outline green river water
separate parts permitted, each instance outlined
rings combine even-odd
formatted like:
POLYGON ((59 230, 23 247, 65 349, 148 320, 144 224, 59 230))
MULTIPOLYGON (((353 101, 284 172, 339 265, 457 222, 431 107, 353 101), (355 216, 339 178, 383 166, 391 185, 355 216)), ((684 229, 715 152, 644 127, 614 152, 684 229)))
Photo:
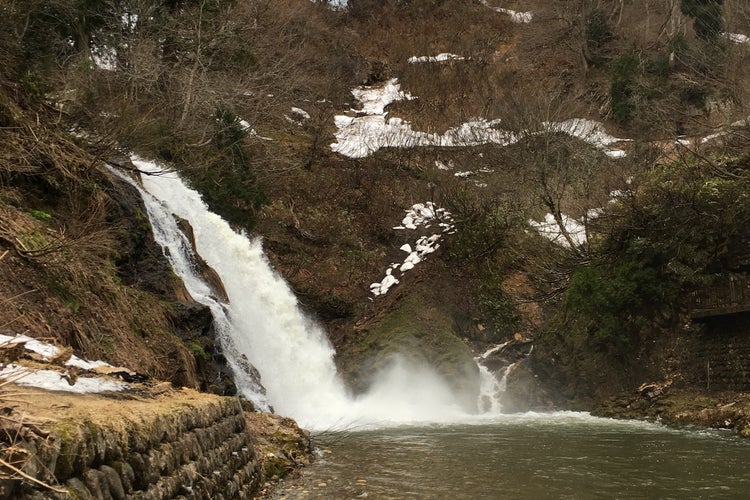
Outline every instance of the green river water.
POLYGON ((316 441, 322 449, 321 457, 304 471, 302 477, 281 482, 271 498, 383 499, 750 499, 750 442, 728 432, 699 430, 674 430, 655 424, 594 418, 584 413, 564 413, 511 415, 459 425, 405 426, 394 428, 321 433, 316 441))

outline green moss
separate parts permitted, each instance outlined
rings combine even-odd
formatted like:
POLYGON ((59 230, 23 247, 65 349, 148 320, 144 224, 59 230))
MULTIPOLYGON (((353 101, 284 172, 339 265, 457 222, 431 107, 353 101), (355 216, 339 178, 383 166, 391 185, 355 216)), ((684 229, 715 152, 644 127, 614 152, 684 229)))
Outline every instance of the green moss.
POLYGON ((18 236, 18 241, 26 251, 35 251, 42 250, 48 246, 49 242, 43 233, 37 230, 29 231, 23 233, 18 236))
POLYGON ((77 472, 81 472, 76 470, 76 463, 78 456, 78 449, 76 445, 80 438, 77 432, 67 422, 59 425, 56 429, 60 442, 60 451, 55 465, 54 474, 59 481, 63 481, 68 478, 73 476, 77 472))
POLYGON ((152 230, 150 220, 147 213, 138 206, 135 211, 135 219, 137 223, 137 230, 142 233, 150 234, 152 230))
POLYGON ((37 210, 33 209, 29 211, 29 215, 40 221, 44 222, 48 221, 52 219, 52 215, 48 213, 41 210, 37 210))
POLYGON ((193 341, 188 344, 188 347, 194 357, 198 358, 204 361, 210 361, 210 356, 201 345, 197 342, 193 341))
POLYGON ((76 312, 80 309, 81 303, 78 297, 70 288, 60 281, 55 281, 50 286, 50 292, 61 300, 72 312, 76 312))

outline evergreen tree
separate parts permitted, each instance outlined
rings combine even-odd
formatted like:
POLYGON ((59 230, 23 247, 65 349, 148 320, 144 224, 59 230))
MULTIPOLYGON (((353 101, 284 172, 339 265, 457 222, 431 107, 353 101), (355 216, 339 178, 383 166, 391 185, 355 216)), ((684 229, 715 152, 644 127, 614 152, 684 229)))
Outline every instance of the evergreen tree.
POLYGON ((724 25, 722 8, 723 0, 681 0, 681 9, 682 13, 694 19, 694 29, 698 37, 704 40, 709 41, 715 39, 723 30, 724 25))

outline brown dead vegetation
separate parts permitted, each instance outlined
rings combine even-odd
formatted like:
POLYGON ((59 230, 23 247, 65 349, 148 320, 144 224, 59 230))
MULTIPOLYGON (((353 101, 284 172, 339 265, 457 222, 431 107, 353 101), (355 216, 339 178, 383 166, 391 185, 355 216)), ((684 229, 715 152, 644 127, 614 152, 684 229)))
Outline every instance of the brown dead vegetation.
MULTIPOLYGON (((5 132, 0 160, 0 285, 4 328, 57 340, 96 357, 192 385, 190 357, 172 335, 168 310, 151 295, 158 284, 137 282, 152 270, 122 273, 120 259, 127 251, 121 237, 133 229, 116 225, 123 218, 97 165, 118 143, 173 164, 196 182, 208 177, 207 189, 243 181, 263 188, 269 203, 259 210, 238 196, 230 208, 251 206, 234 223, 249 226, 254 216, 273 264, 291 283, 304 305, 334 327, 334 340, 350 333, 357 322, 393 306, 393 298, 371 303, 367 285, 379 279, 405 239, 391 229, 411 204, 432 199, 442 205, 455 201, 459 193, 487 201, 481 210, 500 207, 520 234, 529 217, 542 217, 547 210, 583 215, 586 209, 603 205, 636 169, 648 168, 652 153, 638 143, 631 158, 617 164, 592 149, 565 139, 565 147, 540 152, 533 141, 503 150, 492 145, 448 150, 385 150, 367 159, 350 160, 331 154, 332 117, 355 105, 349 89, 395 77, 418 99, 396 103, 387 111, 412 123, 417 130, 440 132, 473 117, 502 118, 503 127, 519 131, 544 121, 580 117, 611 120, 611 63, 632 53, 638 61, 633 121, 606 126, 615 135, 670 140, 680 131, 698 134, 746 114, 748 53, 744 47, 727 46, 721 64, 711 69, 708 49, 698 43, 689 23, 674 10, 675 0, 648 2, 589 0, 502 2, 503 7, 534 12, 533 23, 521 25, 475 1, 353 1, 351 11, 334 11, 307 0, 254 1, 189 3, 162 24, 122 35, 128 50, 118 71, 99 71, 83 54, 72 54, 65 67, 48 78, 49 96, 63 110, 23 104, 21 87, 6 82, 0 95, 0 124, 5 132), (216 146, 218 110, 248 121, 254 131, 238 141, 247 161, 236 173, 216 146), (670 39, 680 34, 691 49, 666 68, 667 84, 648 73, 653 62, 670 61, 670 39), (611 33, 594 47, 587 41, 587 22, 598 10, 611 33), (441 64, 408 64, 410 56, 432 56, 448 51, 468 59, 441 64), (696 88, 710 97, 703 103, 685 105, 681 92, 696 88), (96 137, 74 138, 60 130, 71 125, 97 133, 96 137), (292 106, 304 108, 313 118, 300 122, 287 120, 292 106), (560 152, 576 160, 573 170, 548 159, 560 152), (488 170, 469 180, 455 178, 456 170, 488 170), (454 171, 436 171, 434 160, 455 164, 454 171), (171 358, 182 359, 184 374, 168 368, 171 358), (165 37, 183 45, 160 52, 165 37), (555 200, 545 204, 539 193, 555 200), (552 193, 552 180, 562 193, 552 193)), ((549 252, 534 237, 522 235, 506 255, 476 265, 437 252, 415 278, 440 286, 441 280, 460 280, 459 292, 471 313, 481 317, 475 294, 483 279, 502 279, 503 272, 527 272, 538 294, 555 297, 564 287, 570 269, 555 269, 565 258, 549 252)), ((740 2, 726 2, 732 29, 744 30, 747 18, 740 2)), ((532 293, 525 289, 509 292, 517 302, 532 293)), ((165 290, 174 288, 166 275, 156 273, 165 290)), ((499 244, 494 240, 469 256, 499 244)), ((537 324, 539 310, 526 313, 537 324)))
POLYGON ((104 172, 101 160, 79 147, 73 138, 49 125, 57 116, 46 107, 20 108, 5 91, 2 100, 12 109, 15 127, 2 138, 3 154, 0 158, 0 273, 0 329, 5 332, 19 333, 73 347, 80 356, 91 359, 101 359, 186 386, 197 386, 192 356, 173 333, 169 308, 146 290, 124 285, 117 261, 130 250, 124 245, 132 235, 118 218, 122 210, 113 195, 123 188, 104 172))

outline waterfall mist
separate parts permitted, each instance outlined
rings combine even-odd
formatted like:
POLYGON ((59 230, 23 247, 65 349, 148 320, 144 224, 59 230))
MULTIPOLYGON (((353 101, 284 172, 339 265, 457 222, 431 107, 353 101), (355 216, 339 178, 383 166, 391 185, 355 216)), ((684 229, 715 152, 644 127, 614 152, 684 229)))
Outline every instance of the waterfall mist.
POLYGON ((263 251, 261 240, 233 230, 228 223, 209 210, 197 192, 191 189, 175 174, 154 163, 134 157, 132 162, 143 172, 151 174, 142 176, 144 197, 157 241, 161 244, 176 273, 182 278, 194 299, 209 306, 214 315, 218 336, 231 367, 241 394, 262 409, 272 408, 278 413, 293 417, 304 427, 319 430, 357 426, 380 426, 407 423, 453 422, 475 417, 460 408, 447 383, 427 367, 411 365, 396 357, 382 372, 376 374, 371 389, 365 394, 353 398, 337 373, 333 359, 334 350, 321 328, 302 313, 294 295, 286 283, 271 267, 263 251), (229 303, 220 303, 197 275, 192 260, 190 244, 176 225, 173 214, 188 221, 194 231, 196 251, 220 276, 229 298, 229 303), (245 357, 260 373, 265 392, 244 371, 245 357))

